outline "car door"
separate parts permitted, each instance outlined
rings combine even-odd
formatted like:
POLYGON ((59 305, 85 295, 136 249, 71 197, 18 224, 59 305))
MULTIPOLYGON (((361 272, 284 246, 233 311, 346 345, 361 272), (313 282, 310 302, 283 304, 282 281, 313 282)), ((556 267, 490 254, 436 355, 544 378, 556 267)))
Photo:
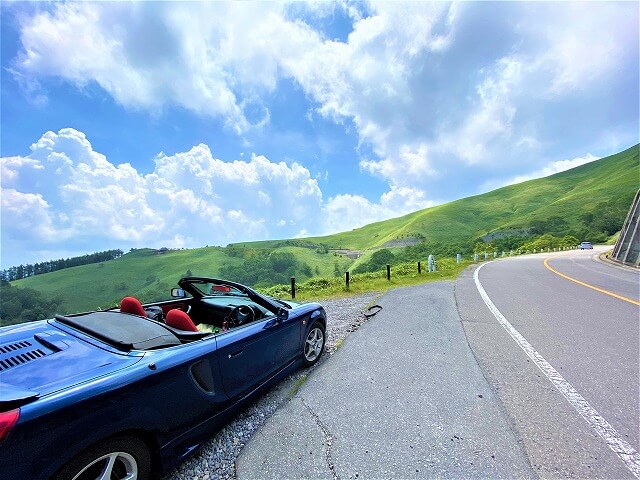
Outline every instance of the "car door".
POLYGON ((228 398, 224 390, 218 367, 217 360, 216 338, 212 336, 203 340, 176 347, 166 351, 150 352, 147 356, 155 368, 149 378, 160 377, 155 381, 158 385, 153 391, 153 399, 159 399, 158 410, 163 412, 164 417, 172 420, 166 420, 166 426, 173 425, 179 429, 186 428, 191 425, 196 425, 213 416, 226 406, 228 398))
POLYGON ((303 318, 293 314, 289 310, 289 316, 286 318, 274 318, 269 321, 273 323, 268 326, 278 332, 279 336, 278 341, 278 348, 274 350, 274 360, 277 365, 283 366, 287 364, 296 357, 300 356, 302 352, 301 340, 302 330, 302 320, 308 319, 308 315, 303 318))
POLYGON ((274 315, 247 325, 235 328, 217 336, 218 350, 218 357, 222 381, 226 392, 229 397, 235 397, 249 391, 254 387, 264 381, 284 366, 300 352, 300 321, 296 318, 284 319, 278 318, 274 315))

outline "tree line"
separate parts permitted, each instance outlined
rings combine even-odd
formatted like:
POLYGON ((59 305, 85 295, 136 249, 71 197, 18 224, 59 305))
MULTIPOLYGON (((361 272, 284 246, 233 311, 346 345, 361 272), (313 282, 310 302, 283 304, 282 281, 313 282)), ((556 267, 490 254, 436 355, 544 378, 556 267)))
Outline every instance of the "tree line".
POLYGON ((273 285, 289 283, 291 277, 296 276, 304 280, 313 277, 314 273, 310 266, 305 262, 299 261, 292 252, 270 252, 248 249, 240 250, 236 255, 245 257, 241 264, 226 264, 221 267, 219 273, 221 278, 228 278, 243 284, 258 288, 268 287, 273 285))
POLYGON ((49 297, 36 290, 29 288, 18 288, 14 287, 8 282, 4 280, 0 280, 0 295, 3 299, 0 303, 0 327, 10 325, 31 321, 40 320, 52 317, 60 308, 63 302, 60 297, 49 297))
POLYGON ((119 249, 114 249, 70 258, 47 261, 39 263, 14 266, 0 271, 0 280, 7 281, 11 281, 18 280, 40 274, 53 272, 58 270, 116 259, 123 255, 123 251, 119 249))

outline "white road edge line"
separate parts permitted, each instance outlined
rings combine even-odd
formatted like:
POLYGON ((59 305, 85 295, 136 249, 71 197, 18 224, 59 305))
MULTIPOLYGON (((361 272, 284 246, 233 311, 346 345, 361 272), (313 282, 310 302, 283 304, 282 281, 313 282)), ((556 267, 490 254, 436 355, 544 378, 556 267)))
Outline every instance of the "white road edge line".
POLYGON ((630 444, 623 440, 615 429, 577 392, 572 385, 557 372, 507 320, 492 302, 479 280, 479 271, 486 264, 482 264, 474 273, 474 280, 477 288, 486 305, 498 321, 514 340, 539 368, 555 387, 590 425, 607 444, 612 451, 618 455, 635 477, 640 479, 640 455, 630 444))

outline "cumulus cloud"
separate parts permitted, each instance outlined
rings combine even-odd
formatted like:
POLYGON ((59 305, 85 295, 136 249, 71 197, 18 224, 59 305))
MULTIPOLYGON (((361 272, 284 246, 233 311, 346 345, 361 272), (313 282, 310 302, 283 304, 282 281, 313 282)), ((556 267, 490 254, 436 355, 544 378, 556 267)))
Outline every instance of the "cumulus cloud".
POLYGON ((426 199, 423 191, 406 187, 391 186, 390 190, 382 195, 378 202, 373 202, 360 195, 343 194, 332 197, 327 202, 324 208, 324 217, 325 233, 331 233, 345 231, 368 224, 433 206, 439 202, 426 199))
POLYGON ((307 169, 296 163, 272 162, 263 156, 253 155, 250 161, 224 161, 214 157, 208 146, 202 144, 174 155, 158 154, 153 172, 144 175, 128 164, 113 165, 104 155, 95 151, 83 133, 71 128, 65 128, 56 133, 47 131, 32 147, 29 156, 2 158, 2 232, 4 249, 5 241, 48 248, 58 243, 66 248, 90 238, 108 245, 133 246, 197 246, 268 237, 276 233, 276 227, 292 226, 291 233, 310 222, 310 218, 318 216, 322 201, 321 191, 307 169), (277 220, 286 218, 289 223, 278 224, 277 220))

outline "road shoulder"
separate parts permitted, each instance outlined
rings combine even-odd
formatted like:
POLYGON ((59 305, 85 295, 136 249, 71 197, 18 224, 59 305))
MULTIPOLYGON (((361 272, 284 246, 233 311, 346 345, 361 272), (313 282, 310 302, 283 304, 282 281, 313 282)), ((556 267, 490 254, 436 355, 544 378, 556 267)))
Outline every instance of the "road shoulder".
POLYGON ((469 347, 462 328, 455 300, 453 282, 438 282, 390 291, 381 298, 382 312, 345 340, 341 348, 320 368, 316 369, 293 397, 274 414, 244 448, 237 462, 237 478, 416 478, 435 477, 458 478, 535 478, 526 456, 497 397, 485 379, 469 347))

